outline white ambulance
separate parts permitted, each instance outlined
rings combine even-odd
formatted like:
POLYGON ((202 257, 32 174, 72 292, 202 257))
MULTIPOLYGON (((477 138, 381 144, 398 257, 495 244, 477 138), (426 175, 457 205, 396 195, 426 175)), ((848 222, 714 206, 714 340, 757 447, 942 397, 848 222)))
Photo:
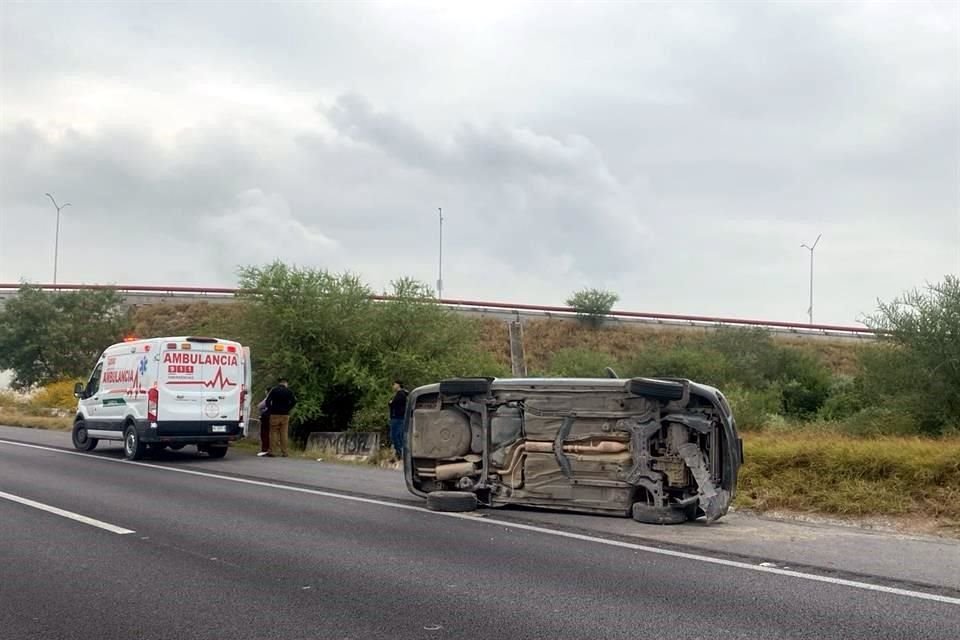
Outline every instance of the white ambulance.
POLYGON ((125 458, 133 460, 143 457, 148 450, 180 449, 187 445, 196 445, 199 451, 220 459, 227 453, 228 443, 246 435, 251 409, 251 366, 249 349, 236 341, 207 337, 168 337, 164 338, 132 339, 110 346, 99 358, 86 384, 78 383, 75 388, 78 404, 72 435, 74 447, 85 452, 94 449, 100 440, 122 441, 125 458))

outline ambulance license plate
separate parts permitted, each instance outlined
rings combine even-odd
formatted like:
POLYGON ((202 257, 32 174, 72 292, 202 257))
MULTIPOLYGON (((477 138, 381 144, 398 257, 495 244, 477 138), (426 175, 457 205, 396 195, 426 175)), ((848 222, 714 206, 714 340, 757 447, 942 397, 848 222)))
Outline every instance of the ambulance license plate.
POLYGON ((213 425, 211 429, 213 433, 225 433, 227 428, 226 425, 213 425))

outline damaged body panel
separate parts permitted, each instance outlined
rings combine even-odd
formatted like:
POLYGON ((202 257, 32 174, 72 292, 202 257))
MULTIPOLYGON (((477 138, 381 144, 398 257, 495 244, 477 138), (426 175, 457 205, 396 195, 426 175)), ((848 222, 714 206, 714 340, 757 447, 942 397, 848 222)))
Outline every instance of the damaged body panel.
POLYGON ((476 495, 478 504, 493 507, 518 505, 635 517, 640 522, 677 522, 704 517, 708 523, 726 514, 735 491, 738 471, 742 461, 742 447, 728 403, 716 389, 687 380, 634 378, 548 379, 519 378, 515 379, 457 379, 417 388, 409 395, 404 470, 408 490, 422 498, 433 492, 465 491, 476 495))

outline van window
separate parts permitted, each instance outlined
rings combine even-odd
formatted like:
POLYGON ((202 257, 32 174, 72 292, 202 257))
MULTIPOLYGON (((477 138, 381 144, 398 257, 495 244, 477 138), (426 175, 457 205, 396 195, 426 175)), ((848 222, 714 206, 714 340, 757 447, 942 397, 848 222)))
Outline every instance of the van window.
POLYGON ((103 363, 101 360, 97 365, 93 371, 87 384, 85 393, 85 397, 91 397, 99 391, 101 376, 103 367, 103 363))

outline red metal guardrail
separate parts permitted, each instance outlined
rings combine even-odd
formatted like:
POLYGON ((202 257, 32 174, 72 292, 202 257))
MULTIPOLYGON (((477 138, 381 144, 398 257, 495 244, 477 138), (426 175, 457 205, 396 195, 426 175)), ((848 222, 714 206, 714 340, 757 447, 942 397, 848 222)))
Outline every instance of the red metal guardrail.
MULTIPOLYGON (((874 335, 874 331, 866 327, 825 324, 808 324, 780 321, 694 315, 612 310, 608 315, 612 317, 695 323, 764 327, 805 331, 826 331, 874 335)), ((140 285, 41 284, 32 286, 45 290, 58 291, 101 290, 111 289, 123 293, 149 293, 175 295, 180 294, 231 296, 238 294, 241 290, 236 288, 140 285)), ((439 303, 446 306, 497 310, 571 314, 577 313, 574 308, 568 307, 453 299, 441 299, 439 303)), ((21 288, 23 284, 0 283, 0 291, 14 291, 21 288)), ((391 301, 391 296, 373 295, 374 300, 391 301)))

